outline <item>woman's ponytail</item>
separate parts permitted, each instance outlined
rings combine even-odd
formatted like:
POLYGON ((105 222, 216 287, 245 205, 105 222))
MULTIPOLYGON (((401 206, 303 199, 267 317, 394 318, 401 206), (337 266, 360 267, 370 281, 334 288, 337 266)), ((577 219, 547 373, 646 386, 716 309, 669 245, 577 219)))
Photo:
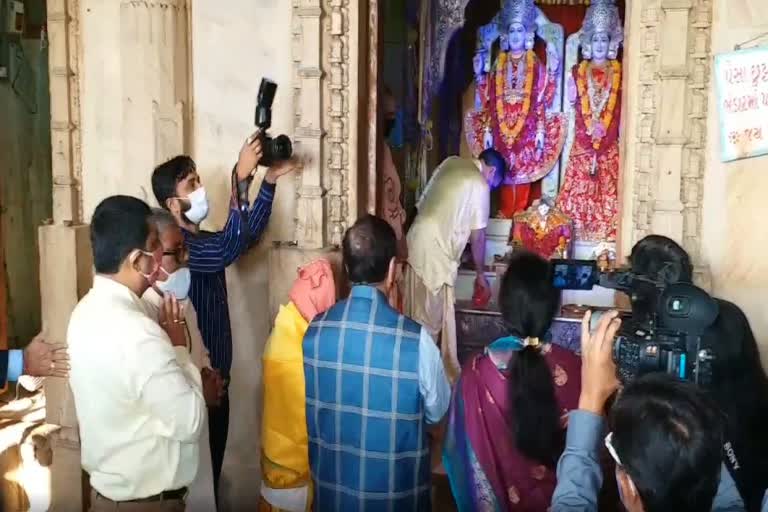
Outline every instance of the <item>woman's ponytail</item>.
POLYGON ((552 374, 544 356, 538 348, 527 347, 517 353, 512 360, 510 386, 514 423, 515 443, 518 450, 526 456, 540 462, 548 467, 554 467, 562 450, 562 430, 552 374))

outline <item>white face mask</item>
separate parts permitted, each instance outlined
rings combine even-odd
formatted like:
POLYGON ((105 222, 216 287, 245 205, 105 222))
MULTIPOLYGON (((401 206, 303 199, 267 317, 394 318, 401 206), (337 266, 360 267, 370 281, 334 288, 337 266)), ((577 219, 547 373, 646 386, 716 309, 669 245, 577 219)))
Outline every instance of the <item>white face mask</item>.
POLYGON ((169 273, 161 267, 160 270, 168 276, 165 281, 156 281, 155 284, 164 294, 171 294, 179 300, 185 300, 188 296, 191 283, 191 275, 188 267, 182 267, 172 273, 169 273))
POLYGON ((209 210, 209 206, 207 196, 204 187, 201 186, 186 197, 190 202, 190 209, 185 212, 184 214, 191 223, 199 224, 207 217, 209 210))

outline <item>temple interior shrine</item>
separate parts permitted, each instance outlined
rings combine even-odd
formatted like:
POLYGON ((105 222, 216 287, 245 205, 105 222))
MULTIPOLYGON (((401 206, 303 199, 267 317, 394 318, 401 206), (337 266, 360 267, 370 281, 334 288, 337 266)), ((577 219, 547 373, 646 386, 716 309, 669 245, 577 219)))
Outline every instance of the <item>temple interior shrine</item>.
MULTIPOLYGON (((602 269, 614 265, 620 213, 619 180, 622 162, 620 137, 623 84, 624 0, 536 1, 533 10, 525 9, 526 2, 471 0, 466 5, 463 25, 455 27, 439 2, 422 2, 420 6, 406 7, 406 13, 393 9, 384 12, 383 86, 397 98, 397 113, 403 117, 395 136, 390 138, 403 187, 406 210, 412 212, 419 184, 423 186, 438 163, 451 154, 475 158, 486 147, 502 152, 509 169, 501 187, 493 195, 487 236, 486 273, 491 281, 504 272, 504 256, 519 246, 550 258, 599 260, 602 269), (445 57, 434 59, 424 57, 442 53, 445 57), (427 128, 418 138, 418 126, 427 128)), ((596 286, 592 291, 565 291, 562 304, 609 306, 614 304, 614 293, 596 286)), ((471 309, 474 273, 468 251, 456 284, 457 309, 471 309)))

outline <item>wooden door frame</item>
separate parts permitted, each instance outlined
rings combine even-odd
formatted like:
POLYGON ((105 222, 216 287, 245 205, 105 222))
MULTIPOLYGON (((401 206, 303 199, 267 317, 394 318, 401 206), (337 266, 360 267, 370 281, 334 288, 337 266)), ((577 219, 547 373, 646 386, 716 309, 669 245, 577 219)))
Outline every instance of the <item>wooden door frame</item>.
POLYGON ((360 95, 360 112, 366 112, 359 127, 361 135, 359 152, 363 155, 358 174, 358 214, 376 214, 380 171, 379 163, 382 149, 382 139, 380 135, 382 118, 380 100, 380 94, 383 83, 381 69, 383 47, 381 43, 382 25, 382 0, 360 0, 359 5, 368 22, 360 24, 360 43, 366 47, 360 51, 360 69, 366 70, 361 75, 360 90, 366 92, 360 95))

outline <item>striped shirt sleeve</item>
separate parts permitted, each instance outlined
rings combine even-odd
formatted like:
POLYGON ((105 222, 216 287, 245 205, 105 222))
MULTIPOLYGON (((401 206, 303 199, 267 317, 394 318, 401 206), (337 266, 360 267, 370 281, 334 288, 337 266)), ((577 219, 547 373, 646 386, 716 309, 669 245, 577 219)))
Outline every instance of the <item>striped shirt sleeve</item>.
POLYGON ((244 216, 235 208, 230 209, 228 218, 223 230, 215 233, 206 233, 199 236, 187 237, 187 242, 189 250, 189 268, 193 271, 205 273, 215 273, 223 270, 232 263, 247 250, 249 246, 259 241, 265 230, 271 213, 275 190, 275 185, 263 181, 252 209, 247 203, 242 205, 244 216), (247 237, 243 232, 243 228, 248 230, 247 237), (245 216, 246 224, 242 223, 245 216))

